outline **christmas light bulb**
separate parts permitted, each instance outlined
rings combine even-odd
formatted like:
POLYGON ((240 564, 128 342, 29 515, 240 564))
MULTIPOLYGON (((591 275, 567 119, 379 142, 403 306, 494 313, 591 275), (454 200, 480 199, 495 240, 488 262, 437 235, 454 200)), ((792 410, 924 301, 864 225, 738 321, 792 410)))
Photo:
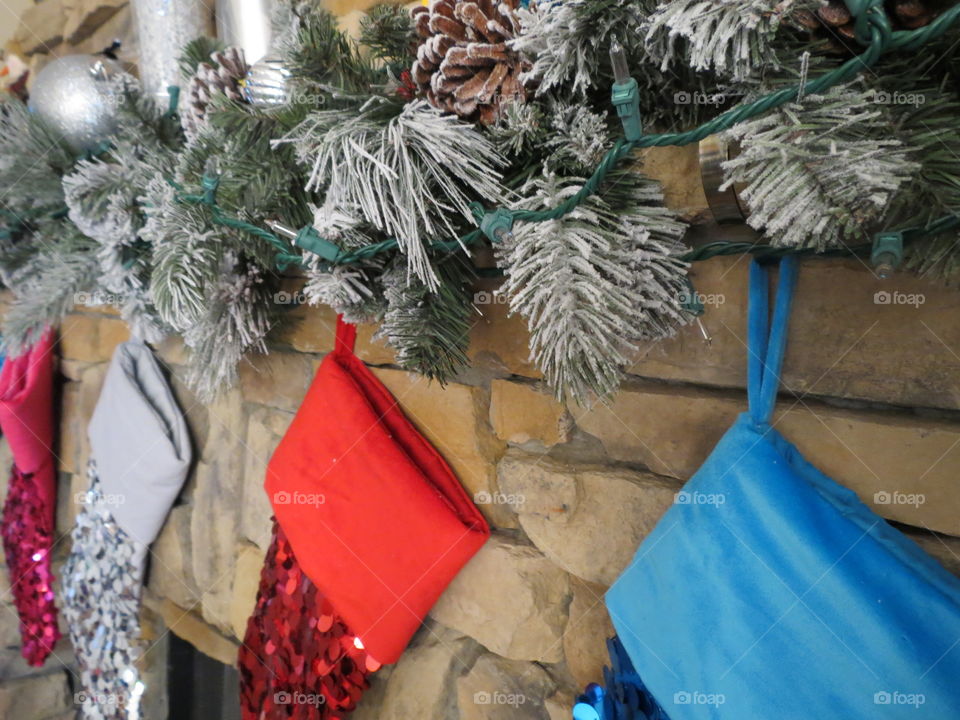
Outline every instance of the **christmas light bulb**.
POLYGON ((630 81, 630 74, 625 51, 618 41, 614 40, 610 48, 609 52, 616 83, 621 85, 630 81))
POLYGON ((212 177, 219 177, 221 173, 219 158, 218 156, 211 156, 206 160, 204 168, 204 175, 212 177))
POLYGON ((291 240, 295 239, 298 235, 297 231, 276 220, 268 219, 265 222, 272 231, 291 240))

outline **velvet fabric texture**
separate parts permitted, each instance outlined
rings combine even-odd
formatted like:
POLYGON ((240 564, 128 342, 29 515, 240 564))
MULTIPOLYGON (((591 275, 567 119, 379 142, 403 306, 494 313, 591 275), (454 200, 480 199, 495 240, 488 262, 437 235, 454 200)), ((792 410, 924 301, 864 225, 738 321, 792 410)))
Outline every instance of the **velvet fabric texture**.
POLYGON ((773 331, 768 344, 767 275, 755 262, 751 269, 748 384, 749 405, 637 551, 632 563, 607 593, 606 601, 613 623, 639 675, 672 720, 708 720, 843 718, 847 720, 956 718, 960 709, 960 581, 843 487, 815 469, 771 424, 785 345, 790 302, 796 275, 795 258, 782 260, 773 331))
POLYGON ((396 661, 434 603, 459 570, 490 536, 488 525, 447 464, 404 415, 395 398, 352 352, 356 329, 339 320, 335 350, 324 359, 300 409, 269 463, 265 485, 277 518, 305 572, 365 646, 370 656, 384 665, 396 661))
POLYGON ((54 433, 53 395, 53 334, 48 330, 37 343, 21 355, 6 359, 0 372, 0 426, 14 458, 6 500, 3 507, 2 536, 13 598, 20 620, 22 654, 30 665, 42 665, 60 637, 57 621, 51 564, 56 500, 56 469, 53 451, 54 433))
POLYGON ((119 527, 145 551, 157 536, 186 478, 191 458, 191 448, 186 422, 152 350, 141 340, 132 340, 121 344, 116 348, 88 428, 92 456, 96 462, 101 494, 116 500, 111 507, 113 517, 119 527))
POLYGON ((53 351, 54 340, 52 331, 47 331, 37 343, 18 357, 6 358, 0 371, 0 428, 7 440, 17 468, 22 474, 31 476, 36 494, 45 509, 47 526, 52 532, 56 501, 56 463, 52 448, 54 440, 53 373, 56 358, 53 351))

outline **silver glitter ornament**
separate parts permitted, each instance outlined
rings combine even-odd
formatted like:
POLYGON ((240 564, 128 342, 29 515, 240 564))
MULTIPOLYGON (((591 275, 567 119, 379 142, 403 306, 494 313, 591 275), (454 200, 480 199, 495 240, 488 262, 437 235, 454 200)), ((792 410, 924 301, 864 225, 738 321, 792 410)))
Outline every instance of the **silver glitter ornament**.
POLYGON ((272 32, 271 13, 273 4, 272 0, 216 0, 215 10, 217 30, 217 36, 226 46, 241 48, 248 62, 254 62, 264 57, 269 52, 272 32))
POLYGON ((260 107, 274 107, 286 104, 290 99, 290 72, 280 57, 271 55, 261 59, 253 64, 247 75, 244 92, 246 98, 252 105, 260 107))
POLYGON ((54 131, 60 134, 73 151, 79 154, 97 149, 116 129, 117 114, 121 99, 122 87, 118 77, 121 71, 118 65, 107 57, 87 55, 70 55, 52 61, 37 74, 31 90, 28 106, 54 131))
POLYGON ((179 58, 184 46, 189 42, 203 35, 212 35, 213 23, 211 7, 202 0, 131 0, 136 25, 139 48, 139 73, 144 93, 152 97, 161 108, 166 109, 169 104, 169 87, 183 84, 179 69, 179 58))

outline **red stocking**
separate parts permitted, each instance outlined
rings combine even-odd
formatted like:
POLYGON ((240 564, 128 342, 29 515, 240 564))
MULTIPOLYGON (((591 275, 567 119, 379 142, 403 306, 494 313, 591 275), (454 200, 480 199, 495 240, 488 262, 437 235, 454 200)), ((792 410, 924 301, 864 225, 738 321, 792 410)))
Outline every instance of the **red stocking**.
POLYGON ((303 573, 282 530, 274 522, 273 538, 265 560, 254 613, 250 618, 239 658, 241 677, 241 706, 244 720, 272 720, 282 718, 295 718, 299 720, 338 719, 353 710, 367 686, 367 675, 379 668, 317 588, 303 573))

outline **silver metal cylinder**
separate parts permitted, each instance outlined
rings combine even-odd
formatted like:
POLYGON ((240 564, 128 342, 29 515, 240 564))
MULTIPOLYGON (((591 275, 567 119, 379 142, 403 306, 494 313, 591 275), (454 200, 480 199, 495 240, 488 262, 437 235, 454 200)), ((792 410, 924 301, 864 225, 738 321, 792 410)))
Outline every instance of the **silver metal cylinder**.
POLYGON ((165 110, 169 104, 168 86, 184 84, 179 69, 179 59, 185 44, 198 37, 211 34, 213 27, 213 18, 210 6, 202 0, 131 0, 140 50, 138 63, 140 79, 145 93, 153 98, 165 110))
POLYGON ((243 50, 247 65, 252 65, 269 53, 272 36, 271 27, 271 18, 272 4, 271 0, 216 0, 216 17, 217 37, 229 46, 239 47, 243 50))

